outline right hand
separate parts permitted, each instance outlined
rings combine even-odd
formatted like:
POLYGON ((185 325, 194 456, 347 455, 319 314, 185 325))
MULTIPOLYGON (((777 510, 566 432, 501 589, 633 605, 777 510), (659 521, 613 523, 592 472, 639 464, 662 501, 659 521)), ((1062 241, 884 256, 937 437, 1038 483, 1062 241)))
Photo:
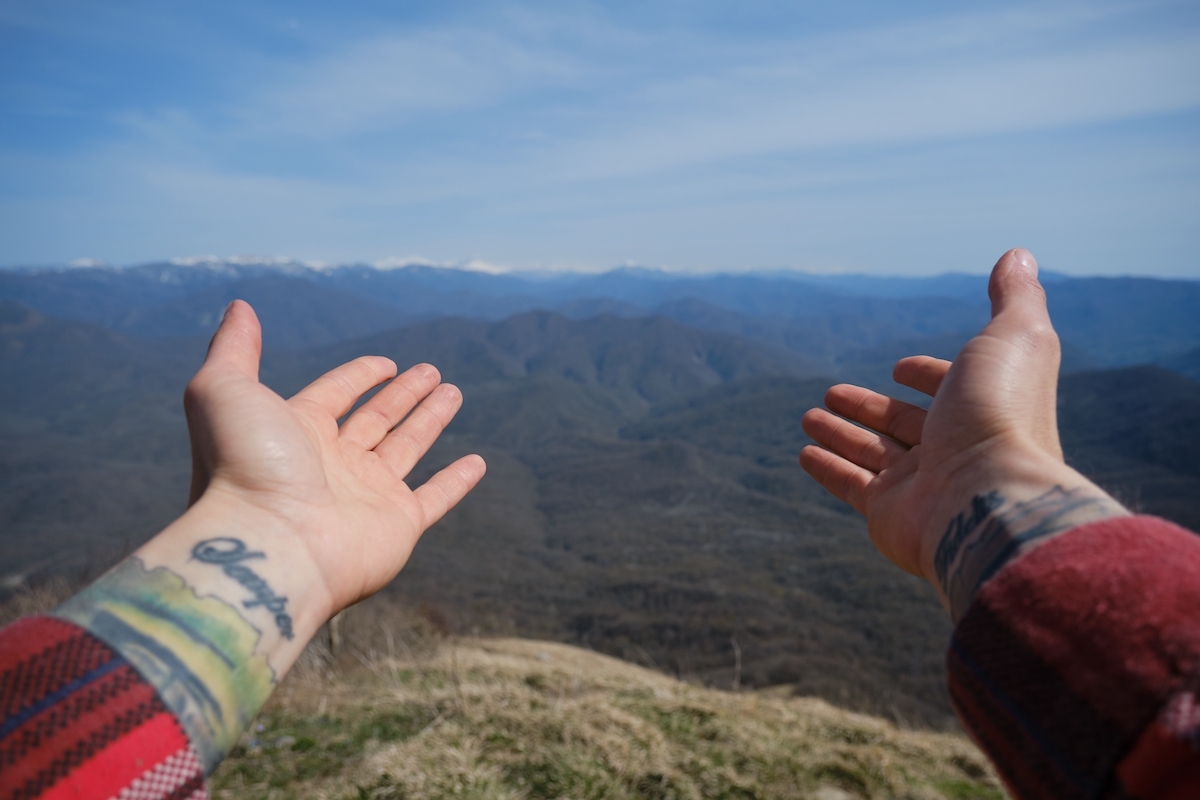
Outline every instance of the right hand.
POLYGON ((1064 463, 1056 422, 1056 390, 1061 348, 1048 316, 1044 291, 1037 279, 1037 265, 1030 252, 1015 248, 1004 255, 994 267, 989 286, 993 320, 965 346, 953 363, 923 355, 899 360, 894 371, 895 381, 934 397, 928 411, 857 386, 832 386, 824 399, 829 410, 811 409, 803 419, 804 429, 819 446, 806 446, 799 457, 803 468, 826 489, 866 516, 872 540, 883 554, 906 571, 926 578, 943 590, 933 567, 934 554, 951 520, 971 506, 972 498, 997 491, 1007 501, 1029 500, 1056 486, 1109 497, 1064 463))

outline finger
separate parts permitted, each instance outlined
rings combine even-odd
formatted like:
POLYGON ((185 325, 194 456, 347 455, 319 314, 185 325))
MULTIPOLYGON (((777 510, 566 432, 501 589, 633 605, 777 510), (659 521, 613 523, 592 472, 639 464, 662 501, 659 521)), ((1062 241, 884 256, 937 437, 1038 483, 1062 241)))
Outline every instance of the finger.
POLYGON ((896 364, 893 371, 893 379, 898 383, 921 392, 931 397, 935 395, 942 381, 949 370, 952 362, 947 360, 926 356, 913 356, 901 359, 896 364))
POLYGON ((1046 451, 1060 459, 1062 452, 1057 430, 1056 399, 1058 373, 1061 362, 1061 345, 1051 323, 1046 302, 1046 294, 1037 277, 1038 265, 1027 250, 1015 249, 1004 254, 994 267, 989 284, 989 295, 992 301, 993 319, 984 330, 984 335, 1000 340, 1021 350, 1024 357, 1008 364, 1013 371, 1013 379, 1023 382, 1028 405, 1026 420, 1035 439, 1046 451))
POLYGON ((993 268, 989 282, 989 296, 992 302, 992 320, 985 328, 983 333, 1015 345, 1034 358, 1032 362, 1044 366, 1046 374, 1053 374, 1056 378, 1060 361, 1060 343, 1051 323, 1045 291, 1038 279, 1038 265, 1033 256, 1026 250, 1018 248, 1006 252, 993 268))
POLYGON ((210 371, 231 372, 243 375, 257 381, 262 345, 261 327, 254 311, 249 304, 241 300, 234 300, 227 308, 218 329, 210 342, 203 369, 210 371))
POLYGON ((868 486, 875 477, 873 473, 853 464, 837 455, 814 445, 808 445, 800 452, 800 463, 803 469, 831 494, 850 505, 857 511, 865 516, 865 505, 864 500, 868 486))
POLYGON ((401 425, 389 433, 374 449, 397 475, 403 478, 429 449, 453 418, 463 403, 461 392, 452 384, 441 384, 429 394, 401 425))
POLYGON ((427 482, 415 490, 414 495, 419 502, 423 515, 423 525, 427 528, 442 518, 444 514, 462 500, 469 491, 475 487, 486 472, 486 464, 479 455, 467 455, 437 473, 427 482))
POLYGON ((877 473, 891 465, 894 461, 908 452, 905 447, 872 431, 866 430, 822 409, 810 409, 802 419, 803 430, 819 445, 859 466, 877 473))
POLYGON ((989 295, 991 299, 993 320, 985 329, 985 333, 1019 343, 1028 350, 1037 354, 1039 360, 1053 367, 1056 375, 1060 358, 1059 341, 1050 321, 1045 292, 1037 277, 1038 267, 1036 260, 1027 250, 1018 248, 1006 252, 993 268, 989 282, 989 295))
POLYGON ((193 505, 207 489, 211 476, 204 454, 208 448, 201 431, 205 426, 198 420, 206 397, 211 397, 214 387, 223 383, 229 378, 246 379, 257 382, 261 355, 261 327, 254 311, 245 301, 235 300, 227 307, 217 330, 210 341, 204 363, 185 389, 184 408, 187 416, 192 459, 192 469, 188 506, 193 505))
POLYGON ((341 428, 340 438, 365 450, 374 449, 395 426, 416 407, 418 403, 438 386, 441 376, 436 368, 428 364, 419 364, 407 370, 384 387, 350 416, 341 428))
POLYGON ((347 413, 364 393, 395 376, 397 371, 395 363, 390 359, 378 356, 361 356, 326 373, 293 396, 289 402, 295 404, 313 404, 336 419, 347 413))
POLYGON ((992 305, 992 316, 996 317, 1015 304, 1039 304, 1045 306, 1044 292, 1037 278, 1038 272, 1038 264, 1032 254, 1024 248, 1015 248, 1008 251, 1001 257, 993 268, 989 281, 988 292, 992 305))
POLYGON ((840 384, 832 387, 826 392, 825 403, 830 411, 868 428, 883 434, 908 447, 913 447, 921 442, 923 428, 927 412, 921 408, 858 386, 840 384))

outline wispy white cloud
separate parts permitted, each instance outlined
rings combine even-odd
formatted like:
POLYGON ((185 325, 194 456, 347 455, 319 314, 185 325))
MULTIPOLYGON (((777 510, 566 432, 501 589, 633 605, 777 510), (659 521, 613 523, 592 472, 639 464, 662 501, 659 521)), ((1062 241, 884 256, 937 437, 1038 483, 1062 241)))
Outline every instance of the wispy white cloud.
POLYGON ((406 126, 431 113, 490 109, 502 106, 516 94, 568 83, 574 70, 568 60, 557 53, 533 50, 521 42, 493 32, 469 29, 390 34, 352 43, 332 55, 282 71, 277 85, 263 86, 243 97, 244 106, 237 109, 235 118, 247 125, 251 132, 269 135, 287 134, 322 138, 406 126))
POLYGON ((584 179, 668 170, 699 162, 819 148, 907 144, 1050 129, 1195 108, 1200 105, 1200 37, 1195 34, 1167 42, 1132 42, 1083 52, 1032 54, 946 65, 891 68, 886 63, 850 76, 827 74, 807 80, 808 87, 723 85, 720 92, 709 88, 710 102, 645 120, 618 135, 569 143, 556 178, 584 179))
MULTIPOLYGON (((835 25, 729 28, 614 13, 600 5, 555 4, 550 11, 522 4, 324 29, 289 11, 270 24, 287 43, 251 52, 219 43, 217 26, 186 47, 191 60, 211 49, 203 92, 167 92, 151 100, 115 101, 105 109, 113 128, 59 151, 32 154, 1 136, 0 235, 31 250, 73 228, 85 242, 74 249, 118 261, 188 252, 288 252, 329 261, 387 261, 390 253, 426 252, 429 264, 463 265, 480 253, 479 269, 560 265, 602 267, 628 260, 668 265, 767 266, 793 262, 798 247, 826 265, 857 269, 902 236, 934 236, 950 219, 1015 236, 1042 223, 995 205, 973 211, 953 197, 966 171, 980 181, 1015 172, 1043 182, 1042 195, 1100 218, 1129 220, 1125 197, 1138 196, 1147 210, 1171 193, 1182 216, 1197 195, 1194 157, 1200 145, 1183 137, 1167 143, 1175 169, 1159 168, 1143 140, 1131 138, 1040 151, 1021 143, 1032 136, 1087 136, 1200 112, 1200 17, 1179 3, 977 5, 953 14, 892 16, 891 21, 860 23, 845 15, 835 25), (1127 177, 1131 190, 1081 188, 1058 185, 1069 161, 1086 177, 1102 157, 1136 165, 1155 180, 1127 177), (907 195, 901 227, 891 192, 907 195), (947 158, 925 157, 921 148, 941 148, 947 158)), ((1152 230, 1178 258, 1197 237, 1179 228, 1152 230)), ((1071 227, 1060 210, 1041 217, 1071 227)), ((154 31, 171 29, 170 18, 156 21, 154 31)))
POLYGON ((466 25, 392 32, 342 44, 313 61, 276 63, 208 119, 176 108, 125 117, 131 131, 154 149, 197 149, 219 169, 236 169, 238 147, 281 145, 297 148, 291 163, 273 168, 301 176, 317 162, 370 185, 371 177, 413 178, 438 195, 452 190, 462 171, 475 175, 461 186, 468 194, 488 180, 541 184, 629 177, 736 158, 834 147, 895 145, 1041 130, 1200 107, 1200 28, 1124 34, 1118 29, 1081 37, 1078 29, 1119 20, 1123 6, 1067 6, 964 14, 826 35, 800 35, 749 42, 683 30, 644 34, 598 23, 594 16, 560 17, 536 29, 521 15, 509 15, 508 26, 486 29, 466 25), (306 161, 304 148, 320 148, 320 158, 306 161))

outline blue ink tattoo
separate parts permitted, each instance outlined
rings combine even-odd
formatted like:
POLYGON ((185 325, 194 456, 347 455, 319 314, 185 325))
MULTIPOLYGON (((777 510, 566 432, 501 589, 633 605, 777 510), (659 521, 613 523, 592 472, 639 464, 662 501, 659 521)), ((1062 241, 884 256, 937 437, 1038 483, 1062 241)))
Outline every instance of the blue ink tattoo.
POLYGON ((265 558, 265 554, 258 551, 249 551, 241 540, 228 537, 219 537, 198 542, 193 549, 192 558, 203 563, 222 566, 225 574, 239 583, 254 595, 254 599, 243 601, 243 607, 249 609, 261 606, 274 614, 274 620, 282 636, 291 641, 294 636, 292 618, 286 612, 287 598, 276 595, 264 579, 248 567, 239 562, 265 558))
POLYGON ((1013 502, 996 491, 972 498, 971 507, 952 518, 934 555, 935 573, 948 602, 952 619, 957 623, 983 584, 1008 563, 1033 547, 1076 526, 1109 516, 1126 513, 1115 501, 1082 488, 1067 490, 1056 486, 1050 490, 1029 500, 1013 502))

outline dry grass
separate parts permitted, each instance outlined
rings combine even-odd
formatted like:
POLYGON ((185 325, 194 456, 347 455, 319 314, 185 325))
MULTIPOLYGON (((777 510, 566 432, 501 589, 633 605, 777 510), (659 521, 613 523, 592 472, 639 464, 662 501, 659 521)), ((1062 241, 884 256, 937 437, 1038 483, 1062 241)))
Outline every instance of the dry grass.
POLYGON ((57 577, 43 583, 32 586, 25 584, 18 585, 0 605, 0 628, 19 618, 49 612, 77 591, 79 587, 74 587, 63 578, 57 577))
POLYGON ((424 636, 416 647, 411 630, 404 639, 387 634, 393 656, 350 651, 333 671, 320 645, 287 681, 212 780, 215 798, 786 798, 1003 798, 998 782, 981 753, 962 736, 905 730, 879 719, 841 710, 819 700, 789 696, 786 689, 734 694, 690 685, 621 661, 565 645, 514 639, 446 639, 424 636))
MULTIPOLYGON (((329 798, 339 800, 442 798, 809 798, 843 800, 854 798, 1004 798, 986 758, 963 736, 902 729, 882 719, 845 711, 818 699, 792 696, 789 687, 735 694, 697 686, 597 653, 557 643, 515 639, 448 638, 435 609, 410 609, 379 596, 346 612, 337 624, 337 658, 328 628, 314 642, 211 781, 215 799, 329 798)), ((64 582, 22 588, 0 606, 0 623, 53 607, 71 592, 64 582)))

